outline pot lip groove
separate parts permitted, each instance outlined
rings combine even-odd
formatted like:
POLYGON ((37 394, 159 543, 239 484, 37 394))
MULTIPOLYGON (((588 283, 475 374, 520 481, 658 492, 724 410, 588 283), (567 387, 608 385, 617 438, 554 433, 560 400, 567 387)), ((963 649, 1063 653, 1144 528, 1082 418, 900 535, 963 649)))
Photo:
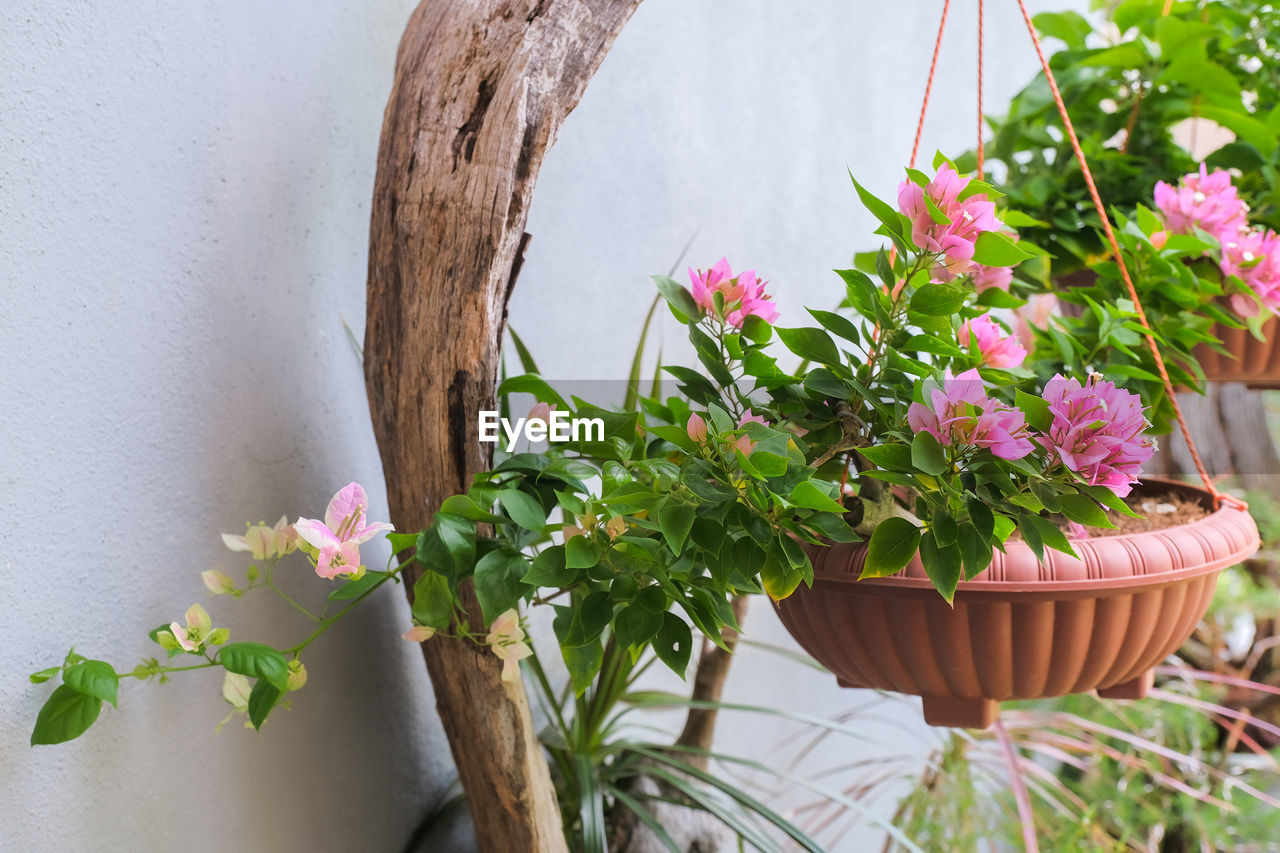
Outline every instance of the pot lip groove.
MULTIPOLYGON (((1039 567, 1039 578, 1002 578, 1006 566, 1015 563, 1036 564, 1029 546, 1020 540, 1006 543, 1004 553, 996 549, 991 566, 974 579, 960 581, 956 594, 957 603, 977 593, 990 600, 989 594, 1075 598, 1106 591, 1115 592, 1175 584, 1218 571, 1242 561, 1261 546, 1256 524, 1248 512, 1226 503, 1204 517, 1188 524, 1155 530, 1074 540, 1072 544, 1080 558, 1046 550, 1046 559, 1039 567), (1063 569, 1108 563, 1127 557, 1127 572, 1100 577, 1054 578, 1063 569), (1136 558, 1144 552, 1142 542, 1157 543, 1169 556, 1169 568, 1155 569, 1136 558), (1178 557, 1188 550, 1208 554, 1202 560, 1178 557), (1192 544, 1190 549, 1176 547, 1179 539, 1192 544)), ((907 593, 937 594, 917 555, 901 574, 859 581, 852 572, 814 568, 814 590, 853 592, 851 585, 857 584, 857 593, 888 595, 907 593)), ((1179 481, 1149 476, 1138 486, 1146 491, 1177 492, 1196 500, 1207 508, 1212 506, 1212 495, 1203 488, 1179 481)), ((866 548, 865 543, 835 544, 821 548, 823 554, 850 554, 839 562, 861 565, 859 550, 866 548)), ((813 558, 817 546, 805 545, 813 558)))

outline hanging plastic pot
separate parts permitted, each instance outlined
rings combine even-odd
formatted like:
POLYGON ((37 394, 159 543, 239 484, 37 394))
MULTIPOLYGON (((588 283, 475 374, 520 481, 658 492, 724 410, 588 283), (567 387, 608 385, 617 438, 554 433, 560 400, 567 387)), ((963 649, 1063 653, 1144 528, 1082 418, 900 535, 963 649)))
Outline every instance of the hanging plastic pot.
POLYGON ((993 723, 1000 701, 1057 696, 1094 690, 1108 698, 1142 698, 1152 684, 1152 669, 1187 640, 1210 603, 1219 572, 1257 552, 1260 537, 1250 513, 1229 503, 1214 511, 1211 493, 1195 486, 1151 479, 1142 487, 1148 495, 1175 493, 1201 504, 1211 513, 1192 523, 1156 530, 1073 541, 1079 559, 1048 549, 1041 564, 1023 541, 1010 541, 996 554, 990 567, 972 580, 960 582, 952 608, 937 594, 917 556, 899 575, 858 581, 866 553, 864 544, 809 547, 816 580, 774 605, 783 623, 804 649, 834 673, 842 686, 885 689, 923 697, 924 717, 930 725, 984 728, 993 723))
POLYGON ((1265 339, 1260 341, 1246 329, 1228 328, 1216 324, 1210 330, 1223 344, 1230 356, 1219 353, 1205 346, 1197 347, 1194 353, 1210 382, 1242 382, 1255 389, 1280 389, 1280 322, 1273 316, 1262 327, 1261 332, 1265 339))

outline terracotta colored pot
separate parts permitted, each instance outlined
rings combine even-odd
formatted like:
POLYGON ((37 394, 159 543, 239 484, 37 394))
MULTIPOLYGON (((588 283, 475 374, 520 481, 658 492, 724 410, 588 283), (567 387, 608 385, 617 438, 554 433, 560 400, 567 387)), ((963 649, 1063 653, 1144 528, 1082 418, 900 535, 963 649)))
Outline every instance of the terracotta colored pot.
POLYGON ((1193 354, 1200 362, 1209 381, 1242 382, 1255 389, 1280 389, 1280 324, 1274 316, 1261 327, 1265 340, 1259 341, 1246 329, 1234 329, 1215 324, 1209 331, 1220 340, 1234 358, 1223 355, 1203 345, 1196 348, 1193 354))
MULTIPOLYGON (((1280 389, 1280 324, 1276 317, 1272 317, 1261 327, 1265 340, 1259 341, 1247 329, 1226 327, 1216 323, 1207 331, 1220 340, 1230 356, 1224 355, 1204 345, 1196 347, 1192 354, 1199 360, 1208 382, 1242 382, 1255 389, 1280 389)), ((1086 269, 1067 274, 1055 279, 1055 286, 1066 289, 1094 284, 1097 274, 1086 269)), ((1059 309, 1065 316, 1080 317, 1083 311, 1083 306, 1058 300, 1059 309)))
MULTIPOLYGON (((960 583, 951 609, 934 590, 917 556, 898 576, 857 581, 866 555, 865 544, 808 547, 815 570, 815 583, 774 604, 783 623, 802 646, 835 674, 841 686, 885 689, 923 696, 925 720, 931 725, 985 728, 994 720, 1000 701, 1055 696, 1092 690, 1110 698, 1141 698, 1152 684, 1152 670, 1188 638, 1210 603, 1219 571, 1252 555, 1260 547, 1256 525, 1246 511, 1226 505, 1194 523, 1154 531, 1077 540, 1074 544, 1079 560, 1049 549, 1041 565, 1025 542, 1011 540, 981 575, 960 583)), ((1211 496, 1200 488, 1151 479, 1144 488, 1150 493, 1178 492, 1211 508, 1211 496)))

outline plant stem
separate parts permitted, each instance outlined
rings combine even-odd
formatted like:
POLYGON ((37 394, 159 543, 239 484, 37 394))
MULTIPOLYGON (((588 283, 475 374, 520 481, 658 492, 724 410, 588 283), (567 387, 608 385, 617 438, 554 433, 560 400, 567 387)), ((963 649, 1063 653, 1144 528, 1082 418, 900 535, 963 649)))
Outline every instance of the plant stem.
POLYGON ((322 620, 316 630, 299 644, 283 651, 297 656, 316 639, 367 597, 389 580, 403 570, 403 566, 393 572, 381 578, 358 596, 347 606, 334 615, 322 620))
POLYGON ((281 598, 293 607, 313 621, 319 623, 323 621, 320 617, 314 614, 295 600, 274 583, 269 575, 266 580, 267 586, 277 593, 281 598))
POLYGON ((164 667, 154 670, 149 670, 141 672, 127 672, 129 673, 116 672, 117 678, 147 678, 155 675, 209 668, 220 665, 215 661, 179 667, 164 667))

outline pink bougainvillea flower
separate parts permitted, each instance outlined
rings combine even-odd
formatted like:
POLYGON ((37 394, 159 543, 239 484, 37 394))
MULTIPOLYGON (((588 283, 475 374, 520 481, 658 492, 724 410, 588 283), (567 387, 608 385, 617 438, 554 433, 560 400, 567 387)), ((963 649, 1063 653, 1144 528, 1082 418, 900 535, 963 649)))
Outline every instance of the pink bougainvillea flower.
POLYGON ((778 316, 777 309, 770 296, 765 293, 766 283, 759 280, 754 270, 743 271, 735 277, 726 258, 721 258, 711 269, 700 271, 689 268, 694 300, 704 311, 717 312, 715 296, 720 295, 724 321, 736 328, 741 328, 748 316, 757 316, 769 323, 774 322, 778 316))
POLYGON ((1026 304, 1014 310, 1014 320, 1015 336, 1024 349, 1031 352, 1035 347, 1035 338, 1034 329, 1047 329, 1050 317, 1057 313, 1059 305, 1056 295, 1049 293, 1031 295, 1026 304))
POLYGON ((194 604, 186 611, 185 618, 186 626, 181 625, 177 622, 172 622, 169 629, 179 647, 188 652, 193 652, 202 646, 212 632, 211 618, 204 608, 198 604, 194 604))
POLYGON ((1142 466, 1155 452, 1154 442, 1144 434, 1148 426, 1139 396, 1124 390, 1092 373, 1083 386, 1078 379, 1057 375, 1046 384, 1044 395, 1053 419, 1047 434, 1041 441, 1066 467, 1075 472, 1089 484, 1105 486, 1121 498, 1127 496, 1138 479, 1142 466))
POLYGON ((940 256, 939 264, 932 273, 936 279, 947 280, 972 270, 976 242, 981 232, 998 230, 1001 226, 995 215, 995 205, 980 193, 959 200, 972 179, 960 175, 948 164, 943 164, 925 188, 908 179, 899 185, 898 201, 900 210, 912 221, 912 241, 922 250, 940 256), (926 200, 926 194, 936 210, 948 221, 936 222, 926 200))
POLYGON ((1013 267, 990 267, 978 264, 973 264, 970 273, 976 292, 981 293, 989 289, 994 288, 1008 292, 1013 279, 1013 267))
POLYGON ((411 642, 415 642, 419 643, 424 642, 434 636, 435 629, 427 626, 416 625, 411 628, 402 634, 403 639, 411 642))
MULTIPOLYGON (((736 439, 732 444, 733 447, 741 452, 745 455, 749 455, 754 450, 755 444, 745 433, 736 439)), ((767 421, 761 416, 755 414, 752 410, 747 408, 737 424, 740 429, 748 423, 753 423, 767 424, 767 421)))
POLYGON ((985 448, 1000 458, 1010 460, 1023 458, 1035 449, 1027 430, 1024 415, 1021 411, 987 395, 983 382, 975 368, 954 377, 946 376, 940 386, 931 389, 930 404, 912 403, 908 410, 908 422, 914 432, 928 432, 942 445, 985 448))
POLYGON ((519 676, 519 660, 529 657, 533 652, 526 642, 526 635, 520 625, 518 613, 514 608, 505 612, 495 619, 486 641, 495 655, 503 662, 502 681, 515 682, 519 676))
MULTIPOLYGON (((1224 273, 1240 278, 1272 312, 1280 309, 1280 236, 1268 229, 1259 228, 1244 231, 1224 241, 1221 266, 1224 273)), ((1231 296, 1232 307, 1243 317, 1251 317, 1258 313, 1257 303, 1242 294, 1238 293, 1231 296)))
POLYGON ((527 421, 539 420, 544 423, 549 424, 551 420, 551 412, 555 410, 556 406, 545 402, 539 402, 532 407, 527 416, 527 421))
POLYGON ((1223 242, 1240 231, 1242 226, 1247 227, 1247 206, 1238 196, 1229 173, 1220 169, 1210 173, 1202 162, 1199 172, 1184 176, 1176 188, 1162 181, 1157 183, 1154 192, 1154 201, 1164 218, 1169 230, 1179 233, 1193 233, 1196 226, 1223 242))
POLYGON ((359 484, 352 482, 337 492, 328 505, 324 520, 301 518, 293 524, 298 536, 314 549, 317 562, 316 571, 319 576, 331 579, 340 575, 362 576, 364 568, 360 561, 359 547, 377 535, 394 529, 389 523, 366 523, 367 495, 359 484))
POLYGON ((289 661, 287 667, 287 674, 286 687, 289 692, 296 691, 302 688, 307 682, 307 672, 305 666, 300 659, 295 659, 289 661))
POLYGON ((688 270, 692 285, 692 293, 696 303, 706 311, 714 311, 714 293, 721 292, 727 304, 733 294, 733 275, 727 258, 722 257, 714 266, 707 270, 688 270))
POLYGON ((297 533, 288 522, 286 517, 282 516, 272 528, 263 523, 249 526, 245 535, 222 534, 223 543, 232 551, 248 551, 254 559, 261 560, 284 556, 296 550, 298 539, 297 533))
MULTIPOLYGON (((249 700, 252 693, 253 684, 249 677, 242 674, 229 672, 225 674, 222 694, 225 701, 232 706, 232 711, 215 726, 215 732, 219 732, 236 714, 247 714, 249 700)), ((245 728, 252 728, 252 723, 246 719, 245 728)))
POLYGON ((701 444, 707 441, 707 425, 705 419, 696 413, 692 413, 687 422, 686 431, 689 437, 695 442, 701 444))
POLYGON ((217 595, 235 593, 235 588, 234 581, 227 575, 221 571, 210 569, 201 573, 202 580, 205 585, 213 594, 217 595))
POLYGON ((972 339, 976 339, 978 349, 981 354, 981 364, 996 368, 1012 368, 1020 366, 1027 356, 1027 351, 1018 341, 1015 336, 1009 334, 988 315, 983 315, 963 324, 956 335, 962 347, 969 347, 972 339))

